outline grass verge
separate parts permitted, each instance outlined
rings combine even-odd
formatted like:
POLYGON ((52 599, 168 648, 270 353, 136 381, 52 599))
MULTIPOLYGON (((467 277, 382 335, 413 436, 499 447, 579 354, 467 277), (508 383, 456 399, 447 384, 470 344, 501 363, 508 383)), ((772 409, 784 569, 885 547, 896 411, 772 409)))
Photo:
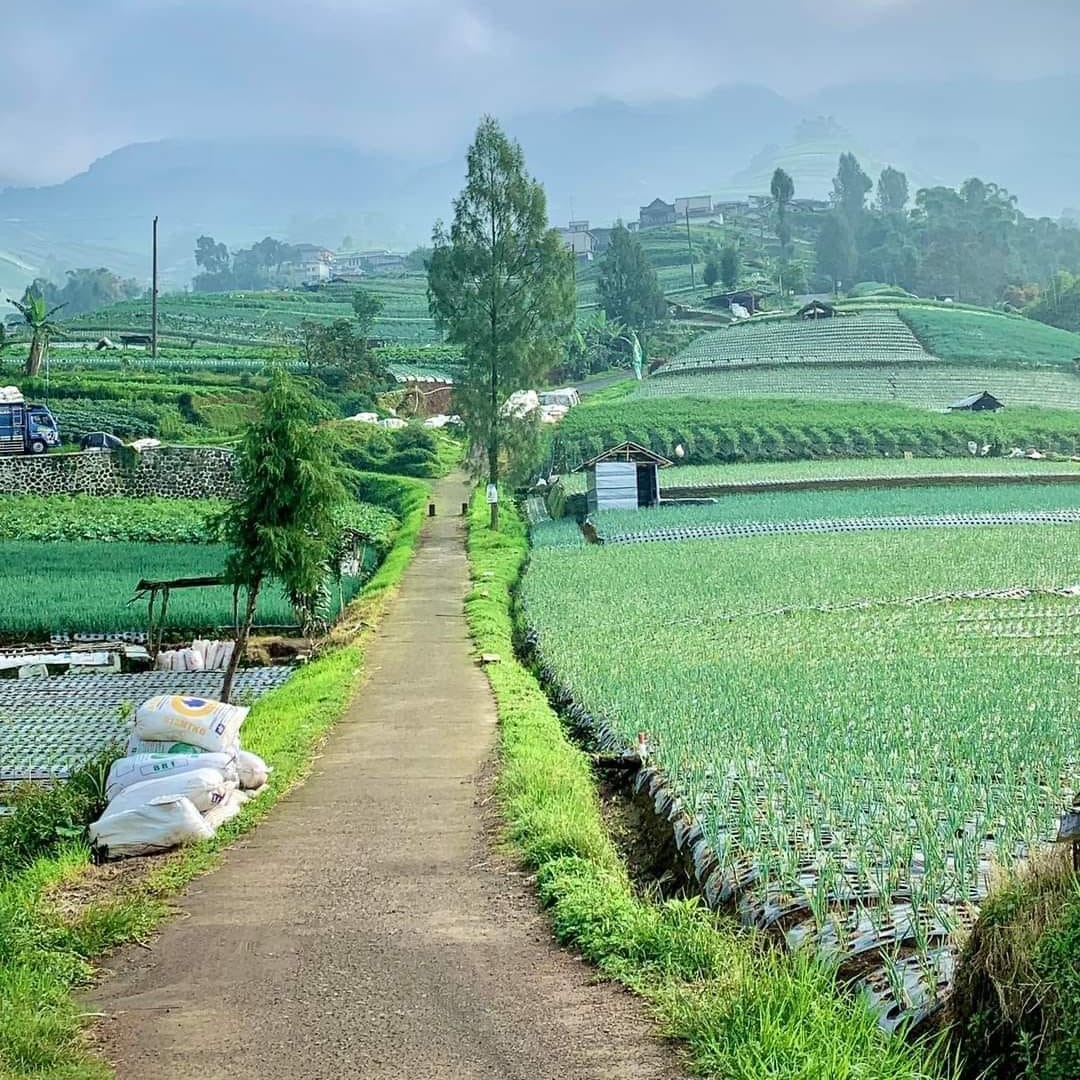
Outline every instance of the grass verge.
POLYGON ((254 705, 243 729, 244 746, 265 758, 274 767, 268 791, 250 803, 211 840, 180 850, 158 861, 148 874, 132 874, 128 885, 119 874, 112 888, 106 881, 91 902, 76 905, 74 914, 59 910, 55 895, 88 877, 90 850, 77 837, 65 842, 62 836, 80 832, 67 820, 53 844, 37 844, 45 852, 16 869, 0 870, 0 1080, 102 1080, 112 1075, 108 1067, 91 1053, 84 1038, 85 1017, 71 993, 93 976, 92 958, 108 948, 142 936, 168 914, 167 896, 216 864, 223 849, 265 817, 278 799, 307 775, 315 751, 345 707, 361 680, 364 643, 393 595, 414 550, 430 488, 423 482, 381 476, 377 483, 394 497, 402 524, 390 551, 360 596, 349 607, 326 652, 254 705))
POLYGON ((1071 846, 1063 844, 1031 862, 1002 881, 983 905, 979 919, 961 954, 951 1006, 956 1018, 957 1034, 966 1044, 982 1049, 981 1068, 970 1075, 981 1080, 1022 1076, 1034 1080, 1073 1080, 1080 1075, 1080 877, 1072 868, 1071 846))
POLYGON ((954 1072, 933 1048, 884 1036, 868 1008, 857 998, 836 993, 833 970, 806 957, 781 955, 756 935, 712 913, 696 900, 655 901, 636 892, 604 825, 588 760, 570 740, 534 675, 514 658, 513 591, 527 557, 526 526, 510 504, 504 505, 501 533, 487 530, 487 506, 479 495, 472 504, 469 521, 469 551, 474 582, 465 606, 478 651, 499 654, 503 662, 486 667, 499 712, 501 765, 498 789, 510 840, 536 873, 541 900, 550 913, 558 940, 577 949, 605 974, 644 996, 653 1006, 665 1032, 684 1042, 690 1067, 701 1074, 739 1080, 941 1080, 954 1072))

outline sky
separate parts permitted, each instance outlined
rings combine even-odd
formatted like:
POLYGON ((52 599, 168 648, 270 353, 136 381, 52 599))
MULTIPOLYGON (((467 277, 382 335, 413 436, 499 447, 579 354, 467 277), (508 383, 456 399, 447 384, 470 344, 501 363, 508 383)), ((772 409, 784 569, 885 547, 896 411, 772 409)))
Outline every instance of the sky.
POLYGON ((0 95, 9 123, 0 158, 0 182, 39 183, 61 181, 119 145, 173 136, 276 133, 334 135, 370 148, 434 160, 463 145, 482 112, 508 115, 570 108, 606 97, 641 103, 696 95, 728 83, 756 83, 795 98, 829 85, 873 78, 912 81, 980 75, 1018 79, 1080 71, 1080 0, 737 0, 685 0, 675 5, 639 0, 165 0, 39 0, 18 19, 5 21, 0 95))

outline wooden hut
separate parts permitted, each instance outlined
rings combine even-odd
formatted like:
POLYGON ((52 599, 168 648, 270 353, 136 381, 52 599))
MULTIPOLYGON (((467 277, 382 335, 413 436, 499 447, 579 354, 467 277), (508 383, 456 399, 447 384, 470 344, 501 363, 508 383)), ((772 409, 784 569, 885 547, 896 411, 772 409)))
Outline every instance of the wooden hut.
POLYGON ((971 395, 949 405, 949 411, 995 411, 1004 407, 1003 403, 988 392, 984 392, 971 395))
POLYGON ((585 471, 587 475, 587 504, 589 513, 612 509, 633 509, 654 507, 659 504, 658 469, 672 464, 669 460, 636 443, 628 441, 605 451, 596 457, 579 465, 576 471, 585 471))
POLYGON ((799 318, 810 320, 814 320, 826 318, 832 318, 835 314, 835 306, 819 299, 814 299, 798 310, 797 314, 799 318))

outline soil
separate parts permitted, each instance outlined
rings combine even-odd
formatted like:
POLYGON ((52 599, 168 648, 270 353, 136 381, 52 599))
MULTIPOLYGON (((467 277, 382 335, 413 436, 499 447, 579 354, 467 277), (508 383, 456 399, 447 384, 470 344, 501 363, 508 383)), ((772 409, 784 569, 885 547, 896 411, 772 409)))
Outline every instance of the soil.
POLYGON ((194 882, 178 900, 189 917, 171 922, 148 948, 128 947, 111 958, 112 975, 97 988, 88 1007, 109 1016, 96 1030, 103 1051, 123 1080, 247 1077, 317 1080, 362 1077, 366 1080, 549 1080, 672 1080, 683 1075, 672 1047, 658 1039, 642 1002, 613 985, 597 983, 595 971, 555 946, 528 879, 500 847, 492 819, 489 766, 496 742, 496 713, 482 669, 474 662, 461 606, 469 581, 459 508, 468 493, 462 477, 449 477, 436 488, 437 516, 426 521, 416 556, 365 661, 370 677, 338 725, 310 780, 282 801, 268 820, 229 850, 220 869, 194 882))

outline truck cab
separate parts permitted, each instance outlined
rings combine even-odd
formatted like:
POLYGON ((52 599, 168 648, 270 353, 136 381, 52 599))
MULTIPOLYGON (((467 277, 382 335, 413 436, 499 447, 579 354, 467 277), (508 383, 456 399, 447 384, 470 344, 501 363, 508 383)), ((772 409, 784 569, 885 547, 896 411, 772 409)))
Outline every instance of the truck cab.
POLYGON ((60 444, 59 428, 55 418, 47 406, 36 403, 27 403, 18 389, 14 387, 0 388, 0 453, 15 454, 45 454, 49 448, 60 444))

